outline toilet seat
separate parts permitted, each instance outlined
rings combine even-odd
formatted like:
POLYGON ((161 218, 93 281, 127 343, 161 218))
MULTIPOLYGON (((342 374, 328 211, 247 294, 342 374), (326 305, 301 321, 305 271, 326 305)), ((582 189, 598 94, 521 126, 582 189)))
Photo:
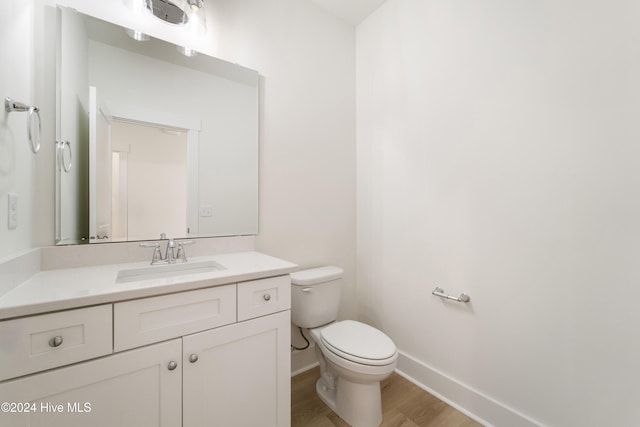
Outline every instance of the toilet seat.
POLYGON ((325 347, 330 351, 338 356, 356 363, 377 366, 387 365, 394 362, 397 356, 397 351, 394 343, 387 335, 375 328, 360 322, 350 320, 346 320, 331 324, 320 331, 320 337, 325 347))

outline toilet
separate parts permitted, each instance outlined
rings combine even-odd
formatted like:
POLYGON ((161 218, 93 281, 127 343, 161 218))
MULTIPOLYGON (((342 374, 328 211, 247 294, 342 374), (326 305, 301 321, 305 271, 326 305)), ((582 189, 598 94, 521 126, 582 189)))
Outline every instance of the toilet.
POLYGON ((387 335, 375 328, 363 323, 351 320, 337 321, 341 292, 340 286, 343 270, 334 266, 326 266, 291 273, 292 294, 291 322, 298 327, 307 328, 316 344, 315 348, 320 367, 320 377, 316 384, 316 391, 324 403, 328 406, 341 418, 353 427, 378 427, 382 422, 380 382, 389 376, 395 370, 398 354, 395 344, 387 335))

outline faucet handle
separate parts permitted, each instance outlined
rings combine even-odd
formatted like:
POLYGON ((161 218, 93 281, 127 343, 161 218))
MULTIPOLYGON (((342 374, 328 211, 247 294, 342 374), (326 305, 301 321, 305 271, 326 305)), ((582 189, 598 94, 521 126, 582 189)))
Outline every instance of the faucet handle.
POLYGON ((141 247, 147 247, 154 248, 151 264, 152 265, 156 264, 162 261, 162 257, 159 243, 142 243, 138 245, 141 247))
POLYGON ((183 241, 177 243, 178 246, 178 250, 176 255, 176 259, 178 259, 182 261, 183 262, 187 262, 186 253, 183 246, 188 245, 195 244, 195 242, 193 241, 183 241))

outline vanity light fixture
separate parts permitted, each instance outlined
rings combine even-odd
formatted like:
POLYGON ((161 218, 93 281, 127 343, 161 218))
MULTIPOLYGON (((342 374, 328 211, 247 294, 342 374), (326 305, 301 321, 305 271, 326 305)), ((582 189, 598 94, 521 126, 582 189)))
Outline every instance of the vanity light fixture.
POLYGON ((141 12, 147 12, 166 23, 184 27, 186 31, 196 35, 201 35, 207 32, 205 13, 205 0, 122 0, 133 13, 142 17, 141 12))
POLYGON ((189 21, 189 17, 187 13, 187 0, 144 0, 146 4, 146 8, 156 17, 166 22, 173 24, 181 25, 185 24, 189 21))
POLYGON ((206 26, 204 14, 204 0, 143 0, 148 11, 158 18, 169 23, 178 25, 195 26, 198 33, 206 32, 206 26))

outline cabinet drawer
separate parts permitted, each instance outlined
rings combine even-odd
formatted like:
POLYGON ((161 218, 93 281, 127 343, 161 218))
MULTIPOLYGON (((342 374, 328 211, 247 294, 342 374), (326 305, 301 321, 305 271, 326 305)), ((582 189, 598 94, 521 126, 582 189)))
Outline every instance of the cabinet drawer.
POLYGON ((2 361, 0 365, 0 380, 11 378, 68 364, 112 353, 112 306, 108 304, 99 306, 28 317, 0 322, 0 353, 2 361))
POLYGON ((236 322, 236 285, 229 285, 136 300, 114 304, 114 351, 119 351, 165 340, 236 322))
POLYGON ((241 321, 274 313, 276 312, 290 309, 291 303, 291 284, 289 275, 281 276, 245 282, 238 284, 238 321, 241 321))

